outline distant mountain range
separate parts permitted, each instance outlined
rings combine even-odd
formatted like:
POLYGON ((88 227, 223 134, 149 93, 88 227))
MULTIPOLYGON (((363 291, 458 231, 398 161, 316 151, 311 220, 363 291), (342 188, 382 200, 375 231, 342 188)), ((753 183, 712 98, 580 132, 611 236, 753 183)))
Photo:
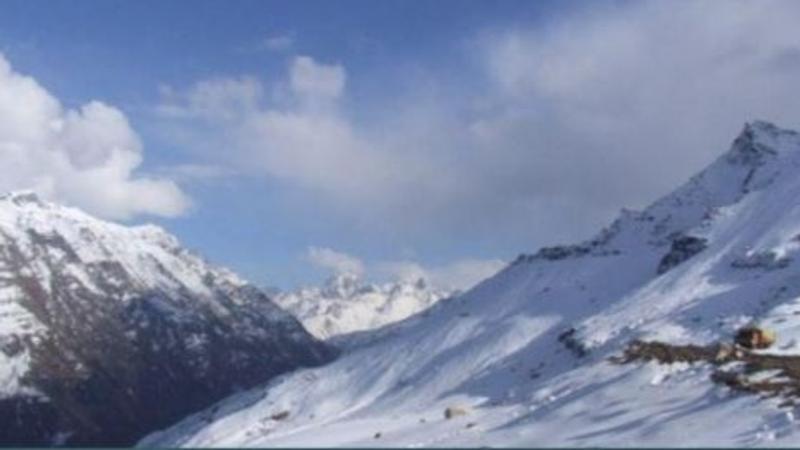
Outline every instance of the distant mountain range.
POLYGON ((282 292, 272 291, 272 299, 279 305, 297 317, 310 333, 321 339, 325 339, 350 333, 374 329, 399 321, 430 307, 438 301, 456 295, 454 291, 436 289, 423 279, 419 279, 413 282, 398 281, 381 284, 367 283, 354 274, 337 274, 328 279, 322 287, 309 287, 290 292, 282 292))

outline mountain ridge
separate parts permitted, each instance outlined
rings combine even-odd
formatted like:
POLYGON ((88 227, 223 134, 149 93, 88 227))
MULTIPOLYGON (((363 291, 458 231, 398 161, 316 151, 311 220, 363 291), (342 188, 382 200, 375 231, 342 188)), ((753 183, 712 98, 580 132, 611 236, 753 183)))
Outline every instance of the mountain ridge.
POLYGON ((357 274, 341 273, 329 277, 321 287, 307 287, 288 292, 274 293, 272 297, 277 304, 294 314, 312 334, 321 339, 328 339, 347 334, 375 329, 404 319, 412 315, 425 310, 439 301, 458 294, 454 291, 434 288, 422 278, 412 282, 400 280, 381 284, 364 282, 357 274))
POLYGON ((271 302, 263 293, 227 269, 215 266, 183 248, 175 237, 153 224, 128 227, 96 219, 76 209, 45 201, 28 191, 0 195, 0 420, 10 426, 0 428, 0 442, 21 445, 67 444, 72 445, 129 444, 154 427, 163 426, 242 387, 252 386, 290 369, 327 362, 335 351, 311 337, 293 317, 271 302))
MULTIPOLYGON (((557 246, 522 255, 505 269, 451 301, 440 303, 397 332, 384 335, 320 368, 300 371, 253 392, 251 396, 235 396, 143 441, 139 445, 224 446, 356 446, 591 446, 670 445, 679 434, 684 445, 724 446, 796 444, 800 439, 791 407, 782 406, 784 400, 740 394, 714 382, 712 368, 705 364, 636 362, 623 365, 613 362, 635 340, 702 345, 730 342, 738 329, 754 322, 777 331, 777 344, 762 354, 795 354, 800 352, 800 265, 800 176, 800 136, 764 121, 749 122, 726 152, 684 184, 641 211, 626 210, 596 237, 575 245, 557 246), (292 411, 291 421, 270 421, 269 415, 278 410, 292 411)), ((762 380, 780 379, 780 373, 760 371, 739 376, 762 380)))

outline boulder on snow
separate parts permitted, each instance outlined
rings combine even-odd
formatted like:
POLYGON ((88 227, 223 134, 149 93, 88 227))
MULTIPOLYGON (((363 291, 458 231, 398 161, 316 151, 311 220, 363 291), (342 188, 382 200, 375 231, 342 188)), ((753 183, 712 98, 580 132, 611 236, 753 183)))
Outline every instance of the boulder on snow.
POLYGON ((754 326, 748 326, 738 330, 735 337, 735 341, 739 346, 751 349, 763 349, 768 348, 775 343, 776 335, 774 331, 754 326))
POLYGON ((282 421, 288 419, 290 415, 290 413, 288 410, 284 410, 273 414, 271 415, 271 419, 275 421, 282 421))
POLYGON ((458 406, 450 406, 445 409, 444 414, 445 419, 452 419, 459 416, 464 416, 468 414, 470 410, 466 407, 458 406))
POLYGON ((581 340, 577 337, 577 330, 574 328, 569 328, 559 334, 557 340, 560 342, 577 357, 581 358, 586 356, 588 354, 588 350, 581 340))
POLYGON ((724 362, 729 360, 735 356, 736 351, 733 345, 727 344, 721 344, 717 347, 717 351, 714 357, 714 362, 724 362))
POLYGON ((774 251, 757 251, 738 257, 731 262, 731 267, 739 269, 756 269, 773 270, 786 268, 791 264, 792 260, 791 258, 784 256, 780 256, 774 251))

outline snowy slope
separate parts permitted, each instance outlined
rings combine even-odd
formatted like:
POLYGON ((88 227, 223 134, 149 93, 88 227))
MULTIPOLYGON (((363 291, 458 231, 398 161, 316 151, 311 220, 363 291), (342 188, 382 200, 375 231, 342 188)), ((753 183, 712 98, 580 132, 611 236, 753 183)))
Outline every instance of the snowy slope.
POLYGON ((337 274, 327 280, 324 286, 304 288, 271 296, 273 301, 299 319, 308 331, 320 339, 327 339, 335 336, 378 328, 401 320, 428 308, 438 301, 451 296, 453 292, 434 289, 423 278, 414 283, 401 281, 379 284, 365 283, 353 274, 337 274))
POLYGON ((74 209, 43 201, 33 193, 21 192, 0 196, 0 424, 0 444, 53 442, 121 444, 133 442, 153 427, 165 425, 240 388, 250 386, 298 366, 319 364, 333 356, 328 348, 308 334, 293 317, 269 301, 265 295, 228 270, 214 266, 181 247, 177 239, 153 225, 127 227, 98 220, 74 209))
POLYGON ((651 339, 676 344, 728 341, 739 326, 754 320, 778 330, 777 353, 800 352, 800 135, 759 121, 746 126, 729 151, 687 183, 643 211, 627 211, 593 240, 577 245, 542 249, 534 255, 522 255, 502 272, 455 299, 439 303, 422 315, 408 320, 398 332, 382 334, 368 345, 355 347, 330 365, 298 372, 229 399, 143 441, 141 445, 226 446, 484 446, 690 446, 800 445, 800 429, 793 406, 779 406, 783 401, 738 393, 710 382, 710 364, 611 363, 609 357, 619 355, 632 339, 651 339), (467 413, 447 421, 442 414, 450 406, 462 407, 467 413), (284 410, 291 415, 276 421, 271 415, 284 410))

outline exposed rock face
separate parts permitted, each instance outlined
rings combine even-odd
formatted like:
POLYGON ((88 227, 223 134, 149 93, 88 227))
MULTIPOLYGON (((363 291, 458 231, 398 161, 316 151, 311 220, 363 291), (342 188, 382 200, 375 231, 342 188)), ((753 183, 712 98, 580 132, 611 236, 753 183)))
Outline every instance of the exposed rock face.
POLYGON ((29 193, 0 196, 0 424, 0 443, 7 445, 124 445, 133 443, 144 434, 167 425, 239 389, 248 388, 300 366, 316 365, 333 358, 333 351, 309 335, 295 319, 272 303, 267 296, 226 270, 212 266, 181 247, 175 238, 156 226, 125 227, 97 220, 76 210, 41 201, 29 193))
POLYGON ((731 263, 731 267, 742 269, 754 269, 773 270, 787 268, 791 263, 791 258, 777 255, 775 252, 769 251, 764 251, 760 252, 751 252, 735 259, 731 263))
POLYGON ((670 250, 661 260, 658 267, 658 274, 662 274, 692 257, 706 248, 707 242, 705 239, 686 235, 678 235, 672 241, 670 250))

